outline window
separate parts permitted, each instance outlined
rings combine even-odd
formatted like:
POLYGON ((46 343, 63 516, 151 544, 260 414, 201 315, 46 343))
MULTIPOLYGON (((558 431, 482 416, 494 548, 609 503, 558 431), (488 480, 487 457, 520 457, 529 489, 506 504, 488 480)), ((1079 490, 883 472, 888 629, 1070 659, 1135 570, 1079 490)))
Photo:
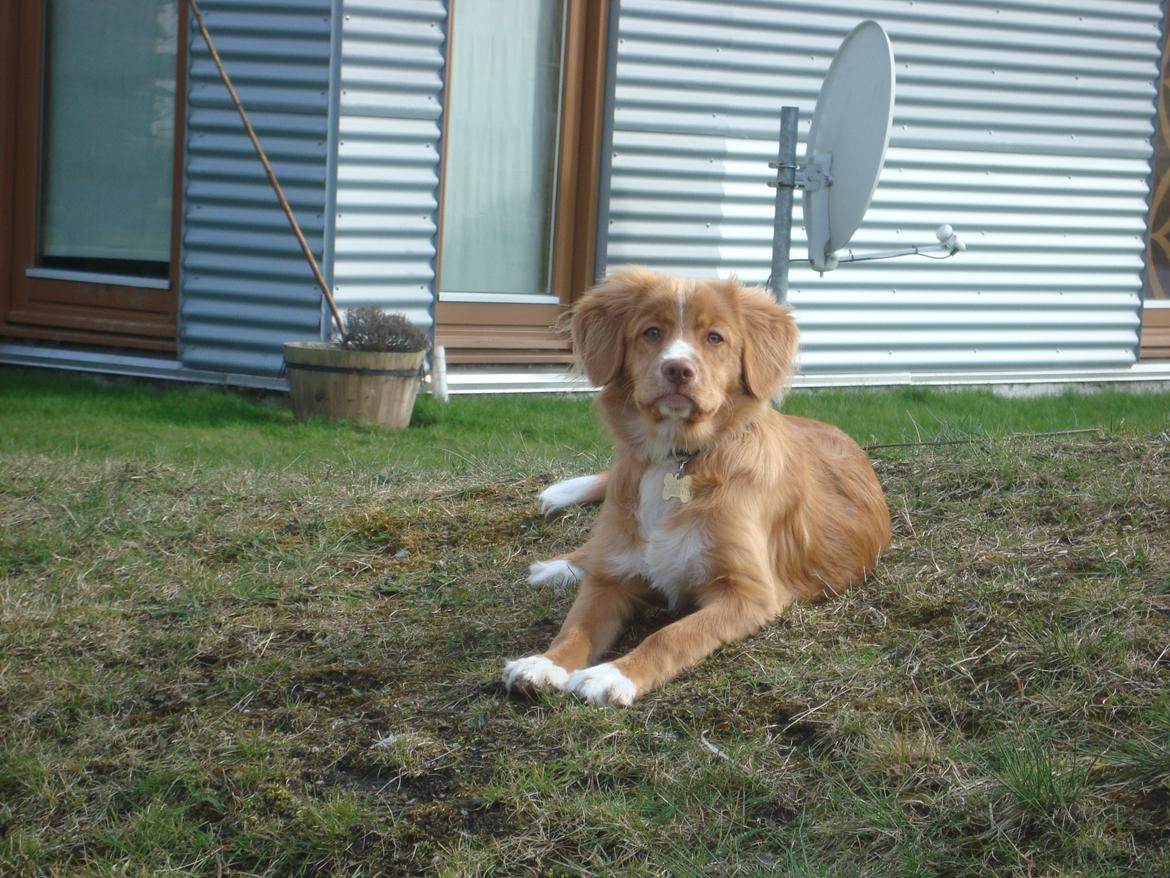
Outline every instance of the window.
POLYGON ((443 212, 444 289, 448 291, 525 294, 551 293, 552 244, 556 195, 555 180, 559 145, 565 14, 566 0, 459 0, 453 27, 443 212))
POLYGON ((41 147, 38 267, 89 270, 101 273, 167 277, 170 252, 172 169, 174 147, 176 43, 178 20, 176 0, 164 0, 145 12, 139 0, 105 0, 101 3, 48 0, 46 5, 41 147))
POLYGON ((549 329, 573 298, 593 282, 594 249, 608 3, 561 0, 452 0, 449 10, 439 273, 438 339, 452 362, 554 361, 568 359, 567 342, 549 329))

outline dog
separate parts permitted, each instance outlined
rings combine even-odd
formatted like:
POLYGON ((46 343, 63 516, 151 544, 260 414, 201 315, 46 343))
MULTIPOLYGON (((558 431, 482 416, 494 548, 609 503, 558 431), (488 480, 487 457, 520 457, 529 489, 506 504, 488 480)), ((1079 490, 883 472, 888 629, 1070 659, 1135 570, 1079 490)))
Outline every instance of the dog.
POLYGON ((570 314, 571 334, 576 356, 589 380, 601 389, 597 401, 615 445, 609 472, 567 480, 545 489, 540 498, 546 512, 575 503, 603 501, 587 542, 569 556, 532 565, 530 582, 549 584, 580 581, 576 598, 559 632, 545 652, 505 663, 503 682, 508 690, 530 694, 543 690, 564 690, 597 705, 626 705, 702 660, 721 645, 747 637, 777 618, 787 606, 837 594, 864 579, 890 541, 890 522, 886 498, 865 452, 838 428, 811 419, 781 414, 772 404, 788 383, 799 335, 789 307, 775 303, 766 291, 731 280, 683 279, 636 266, 616 270, 581 298, 570 314), (679 616, 619 658, 598 663, 635 615, 663 602, 679 616))

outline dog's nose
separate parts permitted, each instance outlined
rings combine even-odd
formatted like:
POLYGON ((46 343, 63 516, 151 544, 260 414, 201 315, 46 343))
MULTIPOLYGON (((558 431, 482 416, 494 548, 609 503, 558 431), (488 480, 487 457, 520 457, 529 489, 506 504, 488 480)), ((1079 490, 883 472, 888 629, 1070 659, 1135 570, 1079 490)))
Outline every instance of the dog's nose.
POLYGON ((695 377, 694 367, 687 361, 682 359, 670 359, 663 363, 661 369, 662 373, 666 379, 677 386, 681 386, 690 383, 695 377))

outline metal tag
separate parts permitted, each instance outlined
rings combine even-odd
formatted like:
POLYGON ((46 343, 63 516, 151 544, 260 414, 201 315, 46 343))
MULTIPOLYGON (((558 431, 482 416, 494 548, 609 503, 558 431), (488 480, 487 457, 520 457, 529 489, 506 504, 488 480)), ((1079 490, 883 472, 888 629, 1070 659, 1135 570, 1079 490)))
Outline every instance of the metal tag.
POLYGON ((662 500, 678 499, 683 503, 689 502, 692 498, 692 476, 688 475, 680 477, 668 472, 664 477, 662 500))

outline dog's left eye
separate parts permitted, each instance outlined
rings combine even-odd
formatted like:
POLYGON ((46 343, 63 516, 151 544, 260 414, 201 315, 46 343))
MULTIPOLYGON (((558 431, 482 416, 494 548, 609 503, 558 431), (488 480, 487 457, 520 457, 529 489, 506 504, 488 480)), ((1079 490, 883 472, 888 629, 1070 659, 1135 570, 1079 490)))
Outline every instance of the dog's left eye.
POLYGON ((718 333, 713 331, 707 334, 707 341, 709 344, 716 345, 721 344, 724 340, 722 336, 718 333))

